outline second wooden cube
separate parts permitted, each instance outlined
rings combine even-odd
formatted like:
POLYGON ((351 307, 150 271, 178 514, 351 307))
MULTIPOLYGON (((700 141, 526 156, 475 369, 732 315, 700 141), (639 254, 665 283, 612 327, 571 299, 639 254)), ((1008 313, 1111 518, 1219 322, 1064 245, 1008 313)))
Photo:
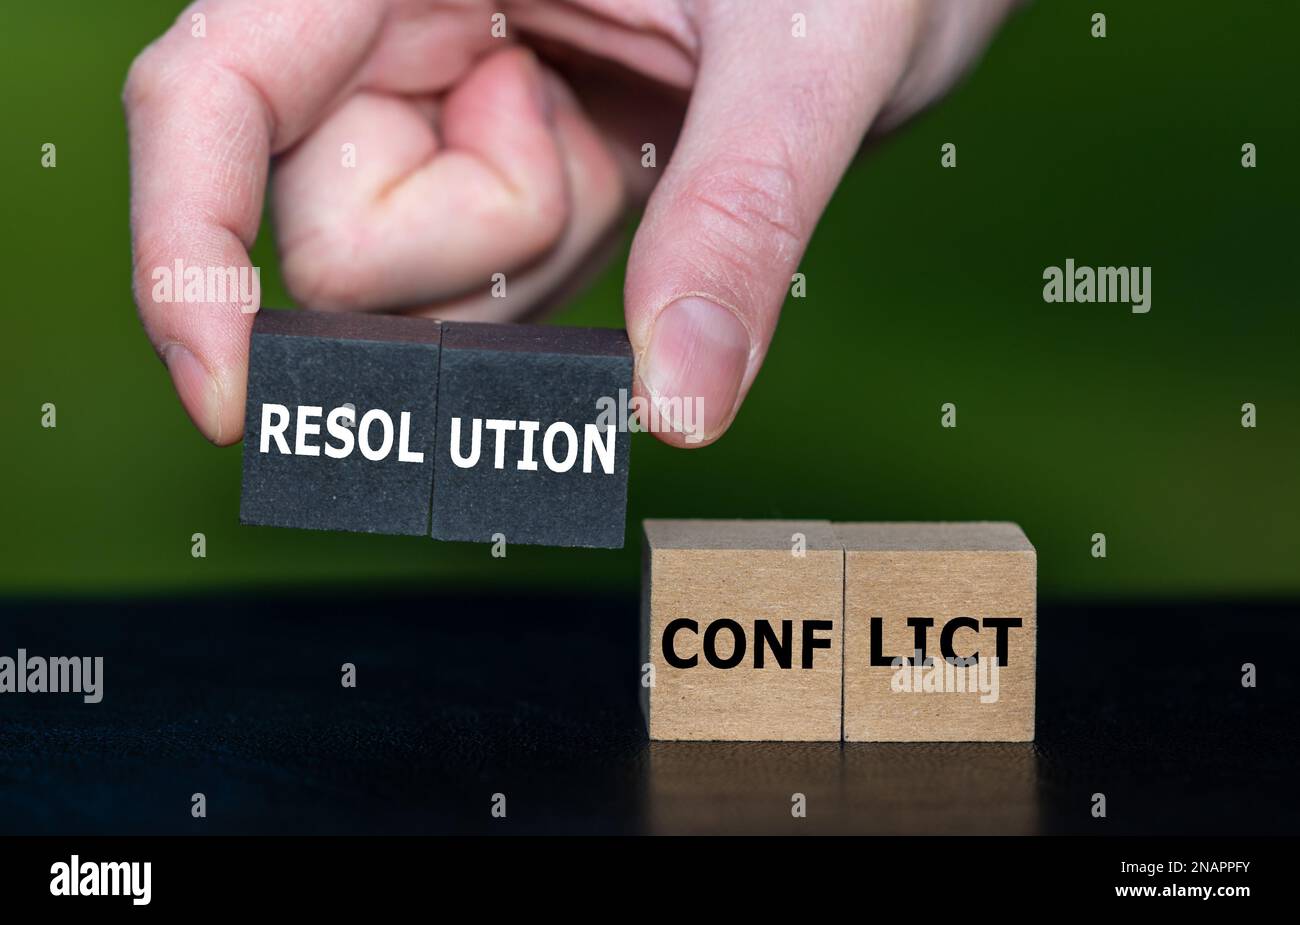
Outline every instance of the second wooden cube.
POLYGON ((1034 738, 1036 650, 1036 554, 1023 532, 1012 523, 868 523, 834 525, 845 552, 844 738, 848 741, 1028 741, 1034 738))

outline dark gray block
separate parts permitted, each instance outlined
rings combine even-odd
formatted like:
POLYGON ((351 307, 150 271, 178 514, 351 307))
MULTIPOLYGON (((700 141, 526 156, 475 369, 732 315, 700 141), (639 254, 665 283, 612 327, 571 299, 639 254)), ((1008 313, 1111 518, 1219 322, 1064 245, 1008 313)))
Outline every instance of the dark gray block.
POLYGON ((392 316, 263 310, 256 317, 252 337, 247 397, 240 520, 243 524, 427 536, 431 498, 441 326, 437 321, 392 316), (320 407, 320 417, 305 417, 302 437, 298 428, 301 407, 320 407), (346 426, 348 411, 339 412, 331 423, 331 412, 349 405, 353 407, 351 427, 346 426), (287 419, 275 408, 267 405, 287 408, 287 419), (301 455, 314 446, 318 455, 301 455), (319 427, 319 434, 306 433, 311 426, 319 427), (406 439, 402 440, 404 412, 406 439))
POLYGON ((631 393, 632 353, 623 330, 446 322, 443 327, 431 536, 437 539, 488 542, 499 532, 510 543, 619 548, 624 539, 630 434, 613 413, 602 418, 601 398, 621 408, 620 390, 631 393), (475 420, 480 434, 477 459, 472 451, 475 420), (513 422, 514 429, 489 428, 489 421, 513 422), (554 428, 549 459, 545 454, 547 433, 554 428), (453 441, 453 422, 460 419, 458 441, 453 441), (497 467, 498 432, 501 440, 501 468, 497 467))

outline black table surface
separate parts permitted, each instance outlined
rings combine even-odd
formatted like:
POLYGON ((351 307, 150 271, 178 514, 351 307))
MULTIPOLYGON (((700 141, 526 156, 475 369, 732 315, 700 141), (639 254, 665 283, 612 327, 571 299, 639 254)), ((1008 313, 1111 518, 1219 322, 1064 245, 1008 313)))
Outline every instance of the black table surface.
POLYGON ((0 654, 104 656, 104 700, 92 706, 71 695, 0 695, 0 832, 38 834, 228 833, 885 833, 1292 834, 1300 831, 1300 802, 1294 783, 1300 751, 1300 687, 1292 661, 1300 647, 1300 606, 1290 603, 1043 604, 1039 617, 1037 741, 1031 744, 649 743, 638 708, 637 603, 635 597, 399 594, 350 592, 134 600, 0 601, 0 654), (207 818, 192 818, 191 796, 205 794, 207 818), (356 665, 357 687, 339 683, 344 662, 356 665), (1256 665, 1257 687, 1242 687, 1242 665, 1256 665), (790 813, 794 793, 805 794, 807 818, 790 813), (1106 818, 1092 817, 1094 793, 1106 795, 1106 818), (506 818, 492 816, 494 794, 505 795, 506 818))

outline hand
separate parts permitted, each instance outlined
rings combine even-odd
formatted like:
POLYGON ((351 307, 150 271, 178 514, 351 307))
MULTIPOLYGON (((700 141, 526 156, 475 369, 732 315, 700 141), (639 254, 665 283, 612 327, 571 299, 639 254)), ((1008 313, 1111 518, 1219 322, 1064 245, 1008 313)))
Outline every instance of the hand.
POLYGON ((236 442, 242 435, 251 314, 236 300, 178 304, 154 300, 157 267, 245 267, 260 224, 269 166, 274 158, 273 208, 283 276, 294 298, 317 310, 397 310, 445 318, 504 320, 536 312, 570 294, 615 241, 626 209, 646 202, 630 256, 625 287, 626 322, 636 359, 635 394, 653 400, 698 399, 703 409, 703 440, 671 420, 661 422, 660 438, 677 445, 706 445, 728 428, 763 360, 792 277, 817 220, 869 127, 900 121, 945 89, 985 42, 1011 0, 564 0, 205 0, 190 7, 131 67, 124 95, 130 137, 135 291, 144 327, 166 363, 183 405, 200 430, 218 445, 236 442), (491 277, 507 274, 506 299, 489 297, 491 277), (641 164, 646 142, 655 143, 658 169, 641 164), (503 11, 507 38, 493 37, 492 16, 503 11), (805 36, 796 36, 798 12, 805 16, 805 36))

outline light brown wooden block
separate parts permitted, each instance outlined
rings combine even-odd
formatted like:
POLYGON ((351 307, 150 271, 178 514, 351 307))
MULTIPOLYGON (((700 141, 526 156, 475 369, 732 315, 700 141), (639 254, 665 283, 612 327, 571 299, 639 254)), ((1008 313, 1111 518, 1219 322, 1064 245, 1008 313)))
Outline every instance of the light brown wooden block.
POLYGON ((650 739, 838 741, 841 734, 843 551, 827 521, 689 521, 649 520, 644 522, 641 664, 653 666, 653 687, 642 685, 642 703, 650 739), (802 555, 797 555, 798 534, 804 538, 802 555))
POLYGON ((1012 523, 894 523, 886 524, 834 524, 845 551, 844 682, 844 738, 848 741, 1031 741, 1034 736, 1036 645, 1036 553, 1020 528, 1012 523), (934 660, 933 667, 916 666, 918 621, 924 621, 925 658, 934 660), (966 659, 978 652, 980 663, 950 669, 942 646, 946 640, 949 656, 966 659), (996 669, 996 701, 992 657, 1001 651, 1006 661, 996 669), (889 663, 889 658, 905 658, 908 664, 901 668, 889 663), (951 691, 960 682, 966 691, 951 691), (946 690, 926 690, 930 684, 946 690), (873 638, 873 621, 880 622, 873 638))

